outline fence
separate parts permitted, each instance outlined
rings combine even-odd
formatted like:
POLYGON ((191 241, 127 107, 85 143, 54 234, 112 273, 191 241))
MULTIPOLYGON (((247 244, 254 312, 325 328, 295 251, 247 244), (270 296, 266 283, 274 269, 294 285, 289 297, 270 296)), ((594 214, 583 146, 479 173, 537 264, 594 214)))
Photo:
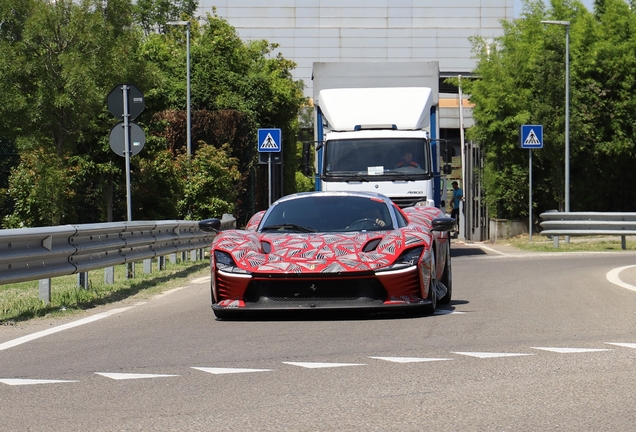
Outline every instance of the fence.
POLYGON ((544 221, 540 224, 542 228, 541 234, 547 236, 552 236, 555 249, 559 247, 559 236, 591 236, 596 235, 617 236, 621 236, 622 249, 626 249, 626 236, 631 235, 636 235, 636 213, 604 212, 561 212, 553 211, 542 213, 539 217, 544 221))
MULTIPOLYGON (((112 266, 150 260, 156 257, 162 259, 166 256, 201 250, 209 246, 217 234, 200 231, 197 221, 142 221, 68 225, 49 227, 0 230, 0 284, 5 284, 36 280, 40 280, 40 298, 46 302, 50 301, 50 278, 74 274, 78 274, 78 282, 89 270, 106 269, 105 276, 106 281, 114 272, 112 266)), ((232 215, 224 215, 221 221, 221 229, 228 229, 234 227, 236 222, 232 215)))

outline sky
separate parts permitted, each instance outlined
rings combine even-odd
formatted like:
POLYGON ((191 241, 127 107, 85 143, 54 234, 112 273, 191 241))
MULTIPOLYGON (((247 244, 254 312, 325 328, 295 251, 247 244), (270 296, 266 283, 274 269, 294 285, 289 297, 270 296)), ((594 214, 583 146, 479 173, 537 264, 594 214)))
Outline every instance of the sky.
MULTIPOLYGON (((520 14, 522 9, 522 1, 520 0, 514 0, 514 18, 519 17, 520 14)), ((588 10, 592 11, 593 10, 593 6, 594 0, 581 0, 582 3, 586 6, 588 10)), ((549 0, 544 0, 544 2, 547 6, 549 4, 549 0)))

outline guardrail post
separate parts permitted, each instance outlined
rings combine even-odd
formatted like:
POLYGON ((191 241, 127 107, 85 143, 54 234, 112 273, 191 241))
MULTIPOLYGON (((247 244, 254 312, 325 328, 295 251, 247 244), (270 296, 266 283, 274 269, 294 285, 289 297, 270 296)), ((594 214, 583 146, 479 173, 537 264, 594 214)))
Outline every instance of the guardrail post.
POLYGON ((166 267, 165 262, 165 256, 158 256, 157 259, 157 266, 159 271, 165 270, 166 267))
POLYGON ((173 253, 169 255, 169 260, 171 264, 176 264, 177 262, 177 254, 175 253, 173 253))
POLYGON ((185 262, 187 259, 187 253, 188 252, 184 251, 182 252, 181 253, 181 262, 185 262))
POLYGON ((197 260, 197 250, 195 249, 190 251, 190 261, 192 261, 196 262, 197 260))
POLYGON ((131 263, 127 263, 127 279, 130 279, 135 278, 135 263, 133 262, 129 262, 131 263))
POLYGON ((145 274, 149 274, 152 273, 152 260, 150 259, 144 259, 143 262, 143 270, 145 274))
POLYGON ((45 279, 40 279, 39 282, 39 299, 45 303, 45 304, 49 304, 50 303, 51 295, 51 280, 52 279, 49 278, 45 279))
POLYGON ((621 245, 623 250, 626 250, 626 237, 627 236, 623 235, 621 237, 621 245))
POLYGON ((555 236, 557 235, 553 236, 553 247, 558 249, 559 247, 559 236, 555 236))
POLYGON ((89 283, 88 272, 81 272, 77 274, 77 276, 78 286, 86 290, 88 289, 89 283))
POLYGON ((112 266, 110 267, 106 267, 104 270, 104 283, 107 284, 114 284, 114 267, 112 266))

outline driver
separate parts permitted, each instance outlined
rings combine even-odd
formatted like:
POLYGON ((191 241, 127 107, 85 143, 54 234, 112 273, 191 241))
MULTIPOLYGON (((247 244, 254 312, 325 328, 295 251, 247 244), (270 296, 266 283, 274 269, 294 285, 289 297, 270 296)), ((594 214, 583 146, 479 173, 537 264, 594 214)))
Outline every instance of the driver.
POLYGON ((395 168, 402 168, 407 167, 420 168, 419 164, 413 160, 413 153, 409 151, 406 151, 402 157, 402 159, 396 164, 395 168))
POLYGON ((376 228, 381 228, 386 226, 388 224, 384 220, 382 215, 379 209, 374 208, 370 214, 359 215, 359 217, 357 217, 345 228, 349 229, 353 225, 357 225, 356 222, 364 221, 368 221, 369 226, 371 223, 376 228))

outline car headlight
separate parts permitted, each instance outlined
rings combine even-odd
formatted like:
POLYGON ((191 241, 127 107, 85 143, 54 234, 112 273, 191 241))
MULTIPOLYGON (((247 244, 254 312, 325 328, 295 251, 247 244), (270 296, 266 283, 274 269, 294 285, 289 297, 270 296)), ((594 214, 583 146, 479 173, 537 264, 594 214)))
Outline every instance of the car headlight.
POLYGON ((418 247, 403 252, 398 258, 395 263, 397 265, 411 266, 417 264, 422 253, 424 248, 422 247, 418 247))
POLYGON ((412 271, 411 267, 417 266, 421 256, 424 251, 424 247, 417 247, 405 251, 399 256, 393 264, 385 268, 377 269, 378 275, 385 274, 390 274, 396 271, 401 272, 408 271, 412 271))
POLYGON ((250 272, 238 267, 232 256, 229 253, 221 251, 214 251, 214 256, 217 270, 228 273, 233 273, 245 275, 250 275, 250 272))
POLYGON ((218 251, 214 251, 214 256, 217 267, 221 268, 226 267, 235 267, 236 265, 231 255, 228 253, 221 251, 216 250, 218 251))

